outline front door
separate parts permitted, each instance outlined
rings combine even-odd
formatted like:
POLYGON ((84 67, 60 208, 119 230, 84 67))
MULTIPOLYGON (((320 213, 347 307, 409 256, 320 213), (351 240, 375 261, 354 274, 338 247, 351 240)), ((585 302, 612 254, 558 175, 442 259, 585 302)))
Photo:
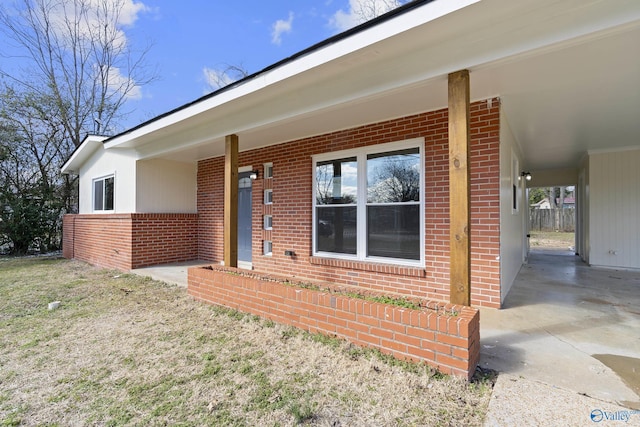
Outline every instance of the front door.
POLYGON ((252 181, 249 176, 251 172, 243 172, 239 174, 238 197, 238 259, 239 267, 250 268, 252 260, 252 181))

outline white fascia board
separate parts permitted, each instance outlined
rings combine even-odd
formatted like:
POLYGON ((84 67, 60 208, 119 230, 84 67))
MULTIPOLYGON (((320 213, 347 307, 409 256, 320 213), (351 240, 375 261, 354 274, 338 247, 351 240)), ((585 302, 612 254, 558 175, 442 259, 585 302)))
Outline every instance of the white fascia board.
POLYGON ((103 141, 108 138, 106 136, 88 135, 77 149, 72 154, 68 160, 64 164, 61 169, 62 174, 78 174, 81 166, 103 145, 103 141))
POLYGON ((275 68, 259 74, 250 80, 231 89, 205 99, 190 106, 178 110, 173 113, 126 133, 112 138, 105 143, 105 148, 109 149, 155 132, 239 98, 249 95, 269 86, 308 71, 411 29, 437 19, 478 2, 482 0, 436 0, 400 15, 327 45, 275 68))

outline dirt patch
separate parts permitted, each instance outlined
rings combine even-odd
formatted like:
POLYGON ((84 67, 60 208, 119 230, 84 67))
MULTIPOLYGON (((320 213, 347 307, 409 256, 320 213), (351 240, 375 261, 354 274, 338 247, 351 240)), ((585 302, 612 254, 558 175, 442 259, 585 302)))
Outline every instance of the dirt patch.
POLYGON ((0 261, 0 419, 3 425, 278 425, 482 425, 493 385, 489 375, 472 384, 454 377, 444 377, 426 366, 398 362, 338 340, 302 332, 230 310, 219 309, 193 301, 184 289, 126 274, 92 268, 83 263, 53 259, 16 259, 0 261), (47 310, 48 302, 61 301, 59 309, 47 310))

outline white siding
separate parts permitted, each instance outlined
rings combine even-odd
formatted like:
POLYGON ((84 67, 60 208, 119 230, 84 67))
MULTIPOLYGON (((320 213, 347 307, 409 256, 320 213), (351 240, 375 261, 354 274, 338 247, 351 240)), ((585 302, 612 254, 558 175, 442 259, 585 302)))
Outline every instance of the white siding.
POLYGON ((513 170, 512 158, 516 159, 521 171, 523 162, 521 153, 503 111, 501 109, 500 126, 500 239, 500 260, 501 302, 503 302, 515 279, 523 263, 526 243, 526 226, 525 219, 527 215, 527 206, 525 193, 524 180, 517 180, 520 170, 513 170), (512 185, 515 180, 517 184, 518 210, 514 212, 513 205, 512 185))
POLYGON ((159 159, 137 161, 137 212, 152 213, 196 213, 196 207, 197 167, 195 163, 188 163, 159 159))
POLYGON ((589 204, 589 230, 590 236, 589 261, 591 265, 598 266, 626 268, 640 268, 640 149, 603 153, 591 153, 589 159, 589 204))
POLYGON ((136 166, 135 153, 129 150, 111 150, 105 151, 101 146, 82 166, 79 172, 80 179, 79 188, 79 214, 93 213, 93 180, 105 176, 114 175, 114 213, 130 213, 135 212, 135 194, 136 166))

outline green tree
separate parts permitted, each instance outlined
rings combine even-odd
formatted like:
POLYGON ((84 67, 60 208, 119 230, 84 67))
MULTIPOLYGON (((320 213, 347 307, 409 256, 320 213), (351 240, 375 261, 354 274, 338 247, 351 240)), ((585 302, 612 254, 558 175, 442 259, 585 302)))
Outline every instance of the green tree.
POLYGON ((19 96, 12 88, 5 86, 0 94, 0 194, 0 244, 4 245, 9 244, 14 253, 25 253, 31 248, 45 250, 59 246, 59 221, 66 205, 60 193, 62 180, 59 171, 63 157, 71 148, 66 146, 63 127, 55 117, 48 115, 53 101, 38 94, 23 94, 19 96))
POLYGON ((19 0, 10 7, 0 5, 0 30, 9 42, 0 46, 3 62, 0 66, 0 77, 4 80, 0 93, 0 242, 8 243, 14 252, 24 252, 30 248, 50 249, 59 245, 62 214, 77 210, 77 177, 60 176, 60 167, 87 134, 92 132, 105 133, 118 130, 118 125, 127 115, 126 102, 140 96, 141 88, 156 78, 156 72, 147 66, 146 57, 151 45, 138 49, 126 37, 125 31, 134 21, 145 5, 128 0, 19 0))

